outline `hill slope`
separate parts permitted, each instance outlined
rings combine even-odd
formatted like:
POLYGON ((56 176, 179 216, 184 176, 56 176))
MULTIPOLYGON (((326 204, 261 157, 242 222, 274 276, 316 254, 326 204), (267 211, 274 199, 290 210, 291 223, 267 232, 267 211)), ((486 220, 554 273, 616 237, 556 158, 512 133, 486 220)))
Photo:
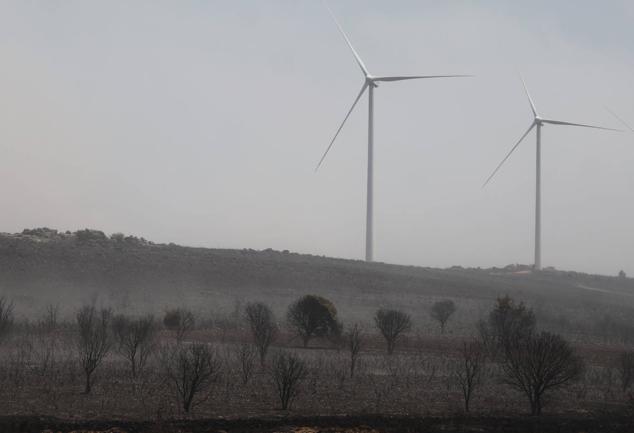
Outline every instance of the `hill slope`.
POLYGON ((527 267, 511 266, 501 269, 466 269, 458 267, 437 269, 337 259, 274 251, 204 249, 152 243, 135 237, 116 234, 108 237, 100 231, 88 230, 62 233, 47 229, 34 229, 18 234, 0 234, 0 291, 15 299, 17 308, 24 312, 35 311, 49 301, 72 309, 81 303, 95 300, 128 310, 159 310, 169 305, 188 305, 202 312, 232 308, 236 301, 265 300, 281 313, 294 298, 305 293, 317 293, 331 298, 345 316, 367 321, 378 306, 387 305, 409 310, 424 323, 428 305, 436 298, 452 298, 470 314, 462 317, 463 322, 471 324, 486 311, 496 297, 506 293, 526 301, 545 314, 575 316, 607 312, 613 317, 628 317, 634 308, 634 280, 551 270, 533 273, 527 267))

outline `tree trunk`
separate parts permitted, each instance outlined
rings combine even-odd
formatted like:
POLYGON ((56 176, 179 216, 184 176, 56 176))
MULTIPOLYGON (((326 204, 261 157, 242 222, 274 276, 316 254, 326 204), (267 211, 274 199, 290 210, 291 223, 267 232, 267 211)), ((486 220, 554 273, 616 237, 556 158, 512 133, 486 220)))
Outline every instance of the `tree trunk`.
POLYGON ((86 377, 85 384, 84 394, 90 394, 91 390, 91 373, 86 373, 86 377))
POLYGON ((541 404, 540 395, 539 395, 535 393, 531 398, 530 400, 531 408, 531 415, 533 416, 537 416, 541 415, 541 408, 542 410, 541 404))
POLYGON ((394 341, 392 341, 388 340, 387 345, 387 349, 388 355, 392 355, 394 350, 394 341))

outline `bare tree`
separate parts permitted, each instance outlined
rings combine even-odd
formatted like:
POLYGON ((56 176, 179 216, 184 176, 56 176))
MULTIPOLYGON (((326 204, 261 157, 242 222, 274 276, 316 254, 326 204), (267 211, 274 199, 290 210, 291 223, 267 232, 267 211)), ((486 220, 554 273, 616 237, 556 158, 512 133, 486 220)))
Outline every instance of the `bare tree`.
POLYGON ((347 346, 348 351, 350 355, 350 367, 349 372, 351 379, 354 375, 357 360, 361 350, 363 343, 363 336, 361 328, 358 324, 354 324, 345 334, 345 339, 347 346))
POLYGON ((619 356, 617 367, 621 382, 623 392, 627 391, 631 387, 634 382, 634 352, 623 351, 619 356))
POLYGON ((163 321, 164 326, 168 329, 175 332, 177 342, 179 343, 183 341, 186 335, 194 329, 195 323, 195 318, 192 312, 184 308, 179 308, 166 311, 163 321))
POLYGON ((0 340, 5 338, 9 333, 12 329, 14 324, 14 314, 13 316, 14 305, 12 301, 3 296, 0 296, 0 340))
POLYGON ((246 344, 235 345, 235 353, 234 351, 235 360, 238 365, 242 383, 246 385, 252 376, 256 365, 256 359, 258 356, 258 352, 257 348, 250 344, 246 344))
POLYGON ((396 344, 402 334, 410 331, 412 326, 411 319, 409 315, 399 310, 381 309, 376 312, 374 319, 377 328, 386 340, 387 348, 387 352, 390 356, 393 352, 396 344))
POLYGON ((254 342, 259 354, 260 365, 264 367, 267 352, 270 346, 277 336, 278 328, 273 313, 269 307, 262 303, 248 303, 245 309, 245 314, 250 327, 254 342))
POLYGON ((153 316, 149 315, 133 319, 122 315, 118 315, 113 319, 112 328, 116 343, 117 352, 130 363, 130 369, 132 377, 136 378, 139 373, 141 373, 155 347, 156 341, 156 324, 153 316))
POLYGON ((558 335, 544 332, 512 341, 507 346, 502 367, 505 377, 505 382, 524 393, 529 400, 532 416, 541 414, 543 403, 542 397, 545 393, 562 387, 579 378, 583 370, 583 365, 581 360, 574 352, 568 342, 558 335))
POLYGON ((173 387, 175 394, 185 413, 189 413, 194 407, 207 400, 210 396, 214 385, 220 380, 222 364, 218 355, 205 344, 199 343, 188 345, 178 344, 174 347, 165 349, 162 359, 166 376, 173 387))
POLYGON ((85 387, 84 392, 88 395, 91 391, 92 384, 91 379, 94 372, 101 363, 111 348, 112 340, 109 330, 112 314, 110 309, 103 309, 98 311, 94 305, 90 306, 85 306, 78 311, 76 317, 79 332, 77 348, 79 355, 81 365, 85 375, 85 387))
POLYGON ((454 375, 463 393, 465 412, 469 412, 470 408, 470 402, 474 392, 481 382, 483 369, 485 360, 485 350, 481 342, 477 341, 468 342, 464 342, 460 354, 460 359, 454 371, 454 375))
POLYGON ((280 400, 282 410, 288 410, 296 397, 300 393, 302 383, 308 375, 308 370, 304 361, 295 354, 288 352, 281 352, 276 355, 272 361, 270 369, 270 374, 278 396, 280 400))
POLYGON ((441 331, 441 333, 444 333, 446 324, 450 318, 456 311, 456 306, 452 300, 444 300, 436 302, 432 305, 430 313, 431 317, 439 323, 441 331))
POLYGON ((47 332, 51 332, 56 330, 58 326, 59 306, 52 304, 47 304, 44 314, 40 322, 40 327, 47 332))

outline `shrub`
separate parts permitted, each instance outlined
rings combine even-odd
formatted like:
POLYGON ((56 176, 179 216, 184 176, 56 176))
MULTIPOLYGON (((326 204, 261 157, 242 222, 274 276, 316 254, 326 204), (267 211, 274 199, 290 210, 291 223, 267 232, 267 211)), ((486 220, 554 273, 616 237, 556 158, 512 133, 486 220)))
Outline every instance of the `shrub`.
POLYGON ((79 230, 75 232, 77 242, 81 243, 96 242, 100 242, 108 240, 108 237, 102 231, 96 230, 86 229, 82 229, 84 230, 79 230))
POLYGON ((574 352, 569 343, 560 336, 546 332, 511 341, 507 344, 502 368, 505 376, 505 382, 525 394, 529 401, 532 415, 541 415, 544 394, 562 387, 579 378, 583 370, 583 365, 581 360, 574 352))
POLYGON ((501 353, 506 351, 510 343, 522 339, 527 338, 533 334, 535 330, 536 322, 535 316, 532 310, 526 308, 523 303, 517 304, 509 297, 497 298, 495 307, 489 314, 488 321, 479 323, 479 329, 481 338, 490 354, 495 358, 501 353))
POLYGON ((473 341, 469 343, 464 342, 460 354, 460 358, 454 371, 454 375, 461 389, 463 395, 465 412, 469 412, 470 408, 470 402, 474 392, 481 382, 483 369, 485 360, 485 351, 483 345, 478 341, 473 341))
POLYGON ((240 376, 244 385, 248 383, 253 374, 256 361, 258 354, 258 349, 254 346, 250 344, 241 344, 236 346, 235 347, 235 360, 238 366, 240 376))
POLYGON ((0 296, 0 341, 4 339, 11 331, 14 325, 14 316, 13 314, 14 306, 13 302, 9 300, 4 296, 0 296))
POLYGON ((167 329, 175 332, 177 342, 181 342, 185 337, 195 326, 195 318, 192 312, 183 308, 178 308, 174 309, 166 310, 163 320, 163 324, 167 329))
POLYGON ((43 317, 40 320, 39 324, 42 329, 48 332, 52 332, 56 330, 59 325, 58 321, 59 313, 59 305, 47 304, 43 317))
POLYGON ((163 355, 163 364, 166 377, 171 384, 175 395, 185 413, 189 413, 194 407, 207 400, 213 390, 213 385, 217 383, 221 377, 221 361, 214 351, 210 349, 208 345, 200 343, 195 343, 190 345, 182 345, 178 344, 174 347, 166 349, 163 355))
POLYGON ((453 301, 449 300, 442 300, 444 301, 439 301, 433 304, 430 313, 432 318, 438 322, 440 326, 441 332, 444 333, 446 324, 449 319, 456 312, 456 307, 453 301))
POLYGON ((312 337, 322 337, 339 335, 341 331, 341 326, 337 320, 337 312, 332 302, 322 297, 312 295, 308 295, 301 298, 289 306, 287 314, 287 319, 290 326, 301 338, 305 348, 312 337))
POLYGON ((249 303, 245 309, 245 314, 253 337, 254 343, 257 348, 259 355, 260 365, 264 365, 267 352, 270 346, 276 337, 278 330, 273 313, 268 306, 262 303, 249 303))
POLYGON ((282 410, 286 410, 290 408, 294 400, 300 392, 302 383, 308 374, 308 370, 304 361, 295 354, 288 352, 280 352, 274 358, 271 364, 270 373, 271 377, 279 398, 282 410))
POLYGON ((99 311, 93 306, 85 306, 78 311, 76 318, 79 333, 77 346, 81 365, 85 375, 85 387, 84 391, 87 395, 91 392, 92 386, 91 378, 93 373, 101 363, 111 348, 112 340, 109 330, 112 313, 110 309, 103 309, 99 311))
POLYGON ((634 352, 623 351, 619 356, 617 367, 618 372, 620 377, 621 384, 623 392, 627 391, 631 387, 634 382, 634 352))
POLYGON ((363 335, 360 327, 358 324, 354 324, 351 328, 345 335, 345 339, 348 351, 350 355, 350 370, 349 370, 351 379, 354 376, 357 360, 363 344, 363 335))
POLYGON ((112 328, 116 343, 118 353, 130 363, 130 369, 132 377, 136 378, 137 374, 141 373, 154 349, 156 341, 156 325, 153 315, 132 319, 122 315, 118 315, 113 319, 112 328))
POLYGON ((403 333, 409 332, 412 326, 411 319, 409 315, 399 310, 381 309, 376 312, 374 320, 377 328, 385 339, 387 346, 387 352, 390 356, 393 353, 396 343, 403 333))

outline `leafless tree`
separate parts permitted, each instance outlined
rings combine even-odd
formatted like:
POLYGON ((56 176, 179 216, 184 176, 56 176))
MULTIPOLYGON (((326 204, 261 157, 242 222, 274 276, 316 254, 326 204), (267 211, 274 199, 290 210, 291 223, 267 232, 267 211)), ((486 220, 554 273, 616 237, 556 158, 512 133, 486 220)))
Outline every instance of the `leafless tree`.
POLYGON ((430 312, 431 317, 439 323, 440 327, 441 333, 444 333, 446 324, 450 318, 456 311, 456 307, 453 301, 449 300, 445 300, 436 302, 432 306, 430 312))
POLYGON ((470 408, 470 402, 474 392, 481 382, 485 359, 485 350, 481 342, 477 341, 468 342, 464 342, 460 354, 460 358, 454 372, 454 376, 460 387, 463 394, 464 402, 465 412, 469 412, 470 408))
POLYGON ((262 303, 249 303, 245 309, 245 314, 253 337, 254 343, 257 348, 259 355, 260 365, 264 367, 267 352, 270 346, 277 336, 278 328, 273 313, 269 307, 262 303))
POLYGON ((358 324, 354 324, 345 334, 345 339, 348 351, 350 355, 350 366, 349 373, 351 378, 354 376, 357 360, 363 345, 363 336, 361 328, 358 324))
POLYGON ((410 331, 412 326, 411 319, 409 315, 399 310, 381 309, 376 312, 374 319, 377 328, 386 340, 387 348, 387 352, 390 356, 393 352, 396 344, 402 334, 410 331))
POLYGON ((195 323, 195 318, 192 312, 184 308, 177 308, 166 311, 163 321, 164 326, 168 329, 175 332, 177 342, 179 343, 183 341, 186 335, 194 329, 195 323))
POLYGON ((155 349, 156 341, 156 333, 157 329, 154 317, 152 315, 136 318, 131 318, 121 315, 117 315, 112 322, 112 328, 115 339, 117 352, 130 363, 130 371, 133 378, 136 378, 138 374, 142 372, 150 356, 155 349))
POLYGON ((623 392, 627 391, 631 387, 634 382, 634 352, 624 351, 620 353, 617 366, 618 372, 621 380, 621 384, 623 392))
POLYGON ((502 366, 505 377, 505 382, 524 393, 529 400, 532 416, 541 414, 543 403, 542 397, 545 393, 562 387, 579 378, 583 371, 583 365, 581 360, 574 352, 568 342, 558 335, 542 331, 542 333, 515 340, 507 345, 502 366))
POLYGON ((296 397, 300 393, 302 383, 308 375, 308 370, 304 361, 294 353, 286 352, 279 352, 272 361, 270 368, 270 374, 281 404, 281 410, 288 410, 296 397))
POLYGON ((235 345, 235 353, 234 351, 235 360, 239 368, 239 371, 243 384, 247 384, 252 377, 255 367, 258 354, 257 348, 250 344, 246 344, 235 345))
POLYGON ((222 372, 222 364, 220 358, 208 345, 200 343, 195 343, 186 345, 178 344, 174 347, 165 348, 162 357, 165 374, 173 388, 176 396, 185 413, 189 413, 194 407, 207 400, 210 396, 216 383, 220 380, 222 372))
POLYGON ((51 332, 56 330, 58 326, 59 314, 59 306, 52 304, 48 304, 45 309, 44 314, 40 322, 40 327, 47 332, 51 332))
POLYGON ((14 317, 13 313, 14 309, 14 303, 4 296, 0 296, 0 340, 4 339, 9 333, 12 329, 14 324, 14 317))
POLYGON ((84 392, 89 395, 92 386, 91 379, 94 372, 101 363, 111 348, 112 340, 109 330, 112 315, 111 310, 107 309, 97 310, 94 305, 91 306, 85 306, 78 311, 76 317, 79 332, 77 348, 81 365, 85 375, 85 387, 84 392))

